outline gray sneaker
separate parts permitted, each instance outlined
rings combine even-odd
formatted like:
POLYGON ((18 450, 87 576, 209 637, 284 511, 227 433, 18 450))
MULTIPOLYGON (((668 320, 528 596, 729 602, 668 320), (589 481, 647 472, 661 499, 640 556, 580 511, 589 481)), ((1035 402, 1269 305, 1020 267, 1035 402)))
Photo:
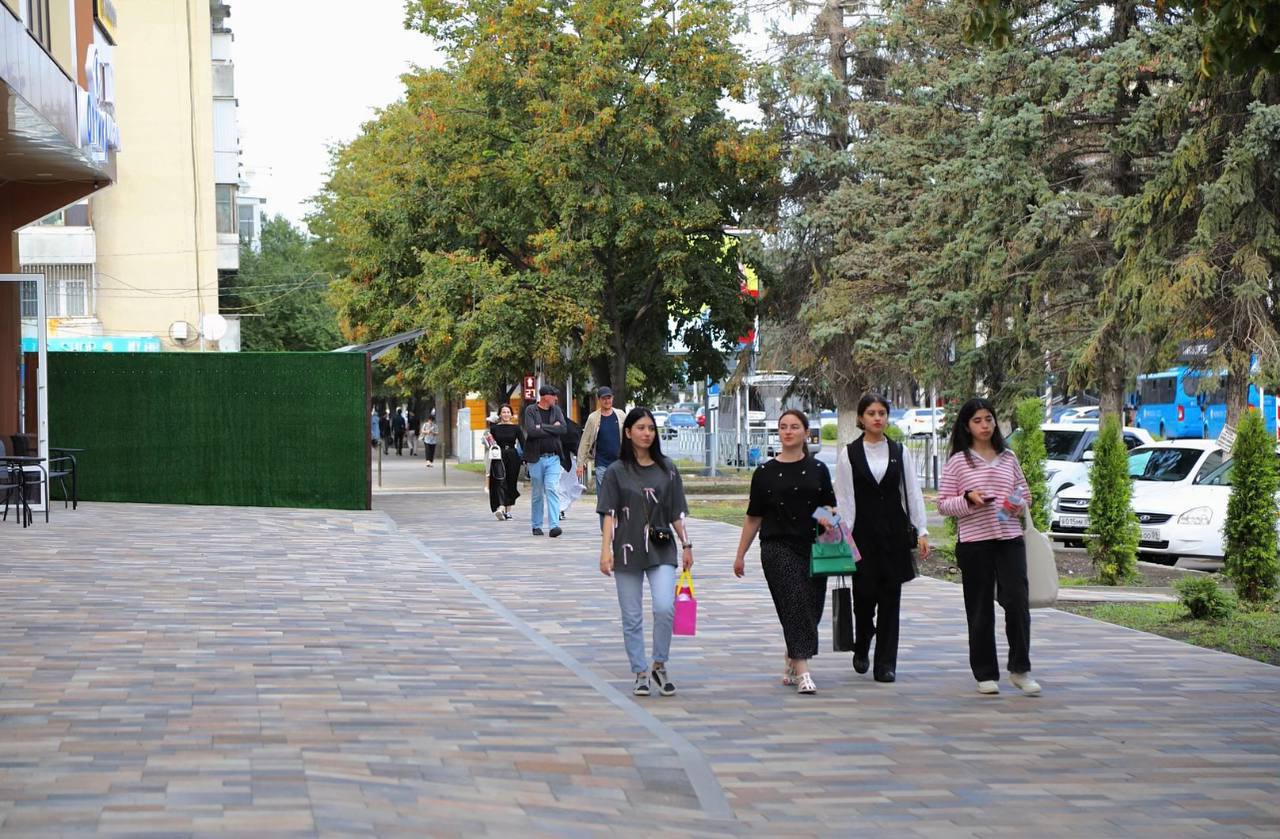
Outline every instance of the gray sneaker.
POLYGON ((654 682, 657 686, 661 696, 670 696, 675 694, 676 688, 674 684, 667 676, 665 666, 661 665, 657 665, 652 670, 651 675, 654 682))
POLYGON ((639 673, 635 675, 635 681, 633 689, 633 695, 638 696, 650 696, 650 683, 648 674, 644 673, 639 673))

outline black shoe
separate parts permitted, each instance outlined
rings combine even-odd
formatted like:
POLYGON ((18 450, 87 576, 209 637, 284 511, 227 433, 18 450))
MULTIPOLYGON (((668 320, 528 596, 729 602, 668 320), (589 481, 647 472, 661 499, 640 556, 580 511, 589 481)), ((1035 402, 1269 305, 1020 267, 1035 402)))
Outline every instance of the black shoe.
POLYGON ((895 671, 888 669, 880 670, 878 669, 874 675, 874 680, 878 682, 891 683, 896 681, 895 671))
POLYGON ((504 512, 503 515, 504 520, 512 520, 512 515, 504 512))
POLYGON ((562 511, 559 514, 559 519, 563 521, 564 520, 566 519, 566 513, 562 511))
POLYGON ((563 532, 561 528, 557 526, 552 528, 549 533, 549 538, 555 538, 560 536, 563 532))
POLYGON ((536 528, 532 528, 532 535, 539 536, 544 535, 543 529, 534 527, 536 528))
POLYGON ((852 661, 855 672, 859 674, 865 674, 868 670, 870 665, 868 656, 865 652, 861 654, 854 652, 852 661))

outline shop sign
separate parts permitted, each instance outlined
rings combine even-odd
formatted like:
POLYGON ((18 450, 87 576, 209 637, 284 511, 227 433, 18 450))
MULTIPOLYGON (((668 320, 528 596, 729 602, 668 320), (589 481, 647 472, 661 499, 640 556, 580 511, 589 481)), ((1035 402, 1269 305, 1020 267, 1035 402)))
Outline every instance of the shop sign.
MULTIPOLYGON (((47 351, 82 352, 158 352, 162 350, 160 339, 152 337, 103 336, 79 336, 58 338, 50 337, 47 342, 47 351)), ((36 352, 36 337, 23 337, 22 342, 22 352, 36 352)))
POLYGON ((94 18, 111 44, 117 44, 117 13, 114 2, 110 0, 94 0, 93 7, 94 18))
POLYGON ((114 117, 114 68, 109 56, 95 44, 89 44, 86 53, 85 70, 89 91, 80 91, 78 104, 81 147, 90 150, 98 160, 105 160, 109 151, 119 151, 121 147, 119 128, 114 117))

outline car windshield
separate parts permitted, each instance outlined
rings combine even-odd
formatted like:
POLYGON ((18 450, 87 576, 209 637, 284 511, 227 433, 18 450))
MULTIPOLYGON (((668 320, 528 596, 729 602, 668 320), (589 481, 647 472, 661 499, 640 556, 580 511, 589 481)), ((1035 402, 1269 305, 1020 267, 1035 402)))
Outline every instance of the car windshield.
POLYGON ((1168 482, 1181 481, 1188 477, 1204 452, 1199 449, 1169 448, 1139 448, 1130 453, 1128 461, 1128 471, 1130 476, 1136 480, 1168 482))
POLYGON ((1078 431, 1070 430, 1049 430, 1044 432, 1046 455, 1047 459, 1054 460, 1071 460, 1079 442, 1085 433, 1083 430, 1078 431))

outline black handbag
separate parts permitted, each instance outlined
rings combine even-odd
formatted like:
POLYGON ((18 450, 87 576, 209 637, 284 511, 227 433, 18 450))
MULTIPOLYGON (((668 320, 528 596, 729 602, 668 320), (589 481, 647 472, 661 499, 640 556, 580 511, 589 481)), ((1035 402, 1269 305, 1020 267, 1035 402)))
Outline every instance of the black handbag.
POLYGON ((842 581, 841 585, 832 590, 832 629, 833 651, 838 652, 846 652, 854 650, 854 628, 851 589, 842 581))

